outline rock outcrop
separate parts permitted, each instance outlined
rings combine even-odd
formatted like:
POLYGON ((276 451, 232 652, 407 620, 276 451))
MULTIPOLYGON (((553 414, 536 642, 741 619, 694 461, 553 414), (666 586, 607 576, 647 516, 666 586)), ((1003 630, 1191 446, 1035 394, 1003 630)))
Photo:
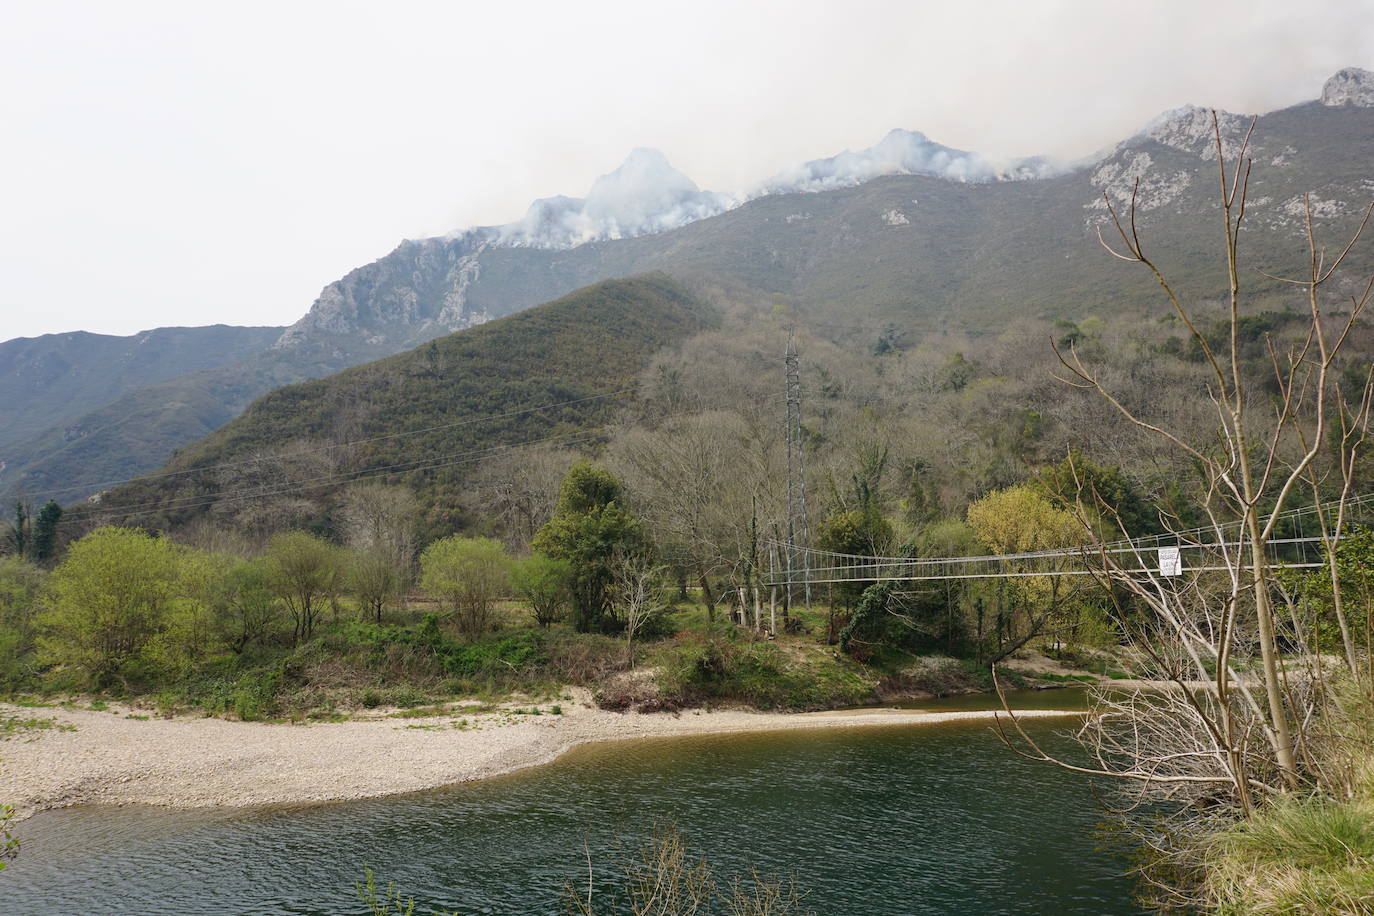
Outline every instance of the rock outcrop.
POLYGON ((1323 105, 1330 107, 1349 105, 1360 107, 1374 107, 1374 71, 1351 67, 1340 70, 1324 84, 1320 100, 1323 105))

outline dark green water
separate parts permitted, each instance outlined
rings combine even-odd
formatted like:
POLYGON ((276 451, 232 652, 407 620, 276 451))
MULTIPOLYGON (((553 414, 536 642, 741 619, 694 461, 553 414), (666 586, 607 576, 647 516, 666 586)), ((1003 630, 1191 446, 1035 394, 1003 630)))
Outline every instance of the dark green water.
MULTIPOLYGON (((23 854, 0 878, 0 912, 19 914, 330 914, 363 912, 351 890, 364 864, 418 898, 418 914, 441 906, 467 913, 536 914, 560 912, 563 882, 586 877, 584 842, 597 862, 616 862, 660 820, 672 820, 722 878, 756 865, 764 873, 795 873, 821 914, 1052 914, 1056 916, 1115 916, 1135 913, 1123 860, 1099 849, 1093 831, 1098 818, 1089 787, 1081 777, 1013 757, 981 723, 916 727, 880 727, 628 742, 580 748, 553 765, 476 784, 387 799, 268 811, 74 808, 42 814, 20 824, 23 854)), ((1067 720, 1033 726, 1039 737, 1067 727, 1067 720)))

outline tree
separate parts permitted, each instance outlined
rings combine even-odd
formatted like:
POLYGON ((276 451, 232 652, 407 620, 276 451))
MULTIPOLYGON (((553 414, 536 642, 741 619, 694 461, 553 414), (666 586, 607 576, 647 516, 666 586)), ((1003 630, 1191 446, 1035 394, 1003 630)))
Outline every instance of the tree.
POLYGON ((623 621, 626 640, 627 661, 630 667, 634 667, 634 639, 650 626, 652 622, 663 614, 665 609, 659 584, 662 568, 655 565, 645 555, 619 554, 613 559, 613 599, 619 618, 623 621))
POLYGON ((12 860, 17 857, 20 847, 20 840, 10 833, 9 827, 14 815, 14 810, 11 805, 0 804, 0 870, 4 869, 8 864, 6 860, 12 860))
POLYGON ((449 606, 453 613, 459 631, 469 639, 475 639, 488 629, 494 602, 509 591, 511 580, 511 561, 500 542, 487 538, 467 538, 455 535, 431 543, 421 554, 422 587, 432 596, 449 606))
POLYGON ((567 560, 557 559, 540 554, 534 554, 515 563, 512 572, 513 587, 530 607, 536 624, 544 629, 563 619, 571 599, 571 566, 567 560))
POLYGON ((0 557, 0 626, 24 629, 28 627, 32 616, 39 602, 46 576, 41 568, 32 563, 17 557, 0 557))
POLYGON ((1086 535, 1075 516, 1058 507, 1029 487, 1019 486, 991 493, 969 506, 967 513, 968 523, 986 547, 999 554, 1012 554, 1072 546, 1082 541, 1086 535))
MULTIPOLYGON (((989 494, 968 507, 967 520, 984 547, 999 555, 1027 553, 1076 546, 1088 535, 1075 515, 1057 507, 1029 486, 1017 486, 989 494)), ((996 648, 990 661, 995 664, 1041 634, 1048 623, 1063 610, 1067 601, 1075 595, 1076 588, 1065 588, 1063 578, 1057 575, 1029 575, 1045 568, 1034 561, 1011 560, 1006 571, 1015 577, 998 582, 996 648)), ((1054 559, 1051 564, 1064 565, 1065 559, 1054 559)))
MULTIPOLYGON (((854 556, 880 556, 892 547, 893 527, 879 512, 875 503, 869 502, 856 508, 838 510, 825 519, 818 531, 817 543, 821 550, 854 556)), ((836 614, 834 595, 838 594, 846 605, 853 605, 863 593, 868 583, 861 581, 833 585, 828 620, 827 642, 834 643, 838 637, 840 621, 836 614)))
POLYGON ((33 524, 31 546, 32 557, 36 562, 46 563, 53 558, 57 543, 58 526, 63 513, 62 507, 55 501, 49 500, 41 508, 33 524))
POLYGON ((230 563, 213 585, 211 601, 213 612, 213 629, 218 640, 234 654, 241 654, 252 644, 266 642, 273 632, 281 615, 281 601, 274 587, 275 565, 266 557, 230 563))
POLYGON ((176 561, 176 599, 167 605, 162 624, 150 640, 145 653, 148 661, 173 677, 185 677, 211 650, 214 639, 213 626, 213 604, 215 585, 232 559, 211 554, 181 545, 173 545, 176 561))
POLYGON ((14 520, 11 524, 8 538, 10 542, 13 554, 22 558, 28 554, 30 543, 30 513, 25 503, 21 500, 16 500, 14 520))
POLYGON ((1101 506, 1111 507, 1110 515, 1097 528, 1103 540, 1114 540, 1124 536, 1137 537, 1162 532, 1158 509, 1152 508, 1119 468, 1097 464, 1072 451, 1064 460, 1040 469, 1029 483, 1033 490, 1048 499, 1059 508, 1071 511, 1078 505, 1089 507, 1095 515, 1101 506))
MULTIPOLYGON (((653 535, 660 555, 684 580, 689 577, 699 586, 710 619, 714 620, 718 594, 710 583, 714 576, 729 575, 735 589, 752 586, 756 561, 754 521, 763 502, 764 529, 781 522, 781 501, 770 499, 775 493, 773 429, 757 436, 740 415, 727 411, 711 411, 691 416, 669 418, 653 429, 633 428, 623 431, 611 445, 610 457, 636 495, 636 506, 653 535)), ((661 374, 658 388, 667 384, 661 374)))
POLYGON ((369 610, 378 624, 382 622, 383 610, 387 604, 403 594, 405 578, 392 553, 376 548, 351 551, 347 558, 346 586, 358 602, 360 610, 369 610))
POLYGON ((579 462, 570 468, 564 480, 555 514, 538 533, 533 543, 536 550, 569 563, 575 615, 574 624, 579 633, 609 628, 614 622, 609 594, 613 576, 613 562, 618 552, 636 552, 648 547, 640 522, 620 505, 624 495, 620 482, 609 472, 586 462, 579 462))
MULTIPOLYGON (((1351 772, 1334 750, 1336 733, 1350 717, 1337 687, 1343 679, 1366 703, 1369 691, 1349 657, 1333 663, 1296 614, 1275 599, 1282 525, 1290 523, 1301 492, 1310 488, 1316 499, 1332 587, 1341 589, 1339 540, 1356 448, 1366 439, 1371 389, 1366 371, 1361 405, 1351 408, 1340 387, 1341 355, 1369 302, 1374 281, 1350 283, 1338 274, 1374 212, 1372 203, 1344 246, 1330 253, 1317 239, 1312 199, 1304 197, 1307 261, 1299 278, 1269 277, 1269 282, 1300 294, 1302 307, 1291 331, 1262 335, 1263 365, 1246 364, 1246 349, 1256 330, 1255 296, 1242 283, 1241 244, 1252 162, 1247 157, 1251 132, 1231 139, 1213 112, 1226 282, 1223 318, 1213 323, 1156 264, 1139 231, 1135 192, 1124 216, 1107 197, 1109 253, 1148 272, 1195 355, 1211 421, 1206 427, 1184 428, 1150 402, 1123 400, 1101 368, 1072 350, 1057 350, 1068 383, 1096 394, 1133 428, 1176 451, 1196 472, 1196 501, 1205 525, 1193 531, 1170 525, 1170 541, 1188 551, 1189 561, 1175 575, 1158 570, 1145 550, 1114 551, 1099 543, 1095 555, 1097 575, 1124 591, 1145 613, 1117 616, 1145 677, 1169 683, 1170 689, 1100 694, 1079 736, 1094 760, 1074 770, 1115 777, 1131 787, 1125 809, 1164 812, 1140 830, 1168 876, 1162 885, 1177 905, 1198 906, 1206 901, 1179 895, 1178 879, 1198 874, 1209 837, 1228 822, 1251 816, 1266 802, 1313 792, 1346 798, 1355 790, 1351 772), (1335 482, 1337 492, 1323 504, 1323 481, 1335 482), (1326 295, 1328 285, 1343 287, 1339 299, 1326 295)), ((1027 756, 1068 766, 1018 729, 1016 746, 1027 756)))
POLYGON ((386 485, 374 482, 355 483, 345 490, 341 513, 347 545, 357 550, 377 552, 390 558, 393 567, 407 581, 414 559, 414 526, 419 513, 419 503, 414 493, 406 487, 386 485))
POLYGON ((320 613, 329 598, 337 592, 340 576, 340 566, 337 549, 320 538, 302 531, 292 531, 275 535, 268 544, 267 558, 270 565, 272 587, 291 613, 294 621, 293 644, 311 638, 320 613))
POLYGON ((83 668, 98 685, 110 682, 128 662, 140 653, 164 622, 167 607, 176 594, 178 581, 178 553, 173 543, 129 528, 101 527, 72 544, 69 551, 50 577, 45 609, 39 614, 40 646, 54 662, 83 668))
POLYGON ((495 520, 509 549, 518 552, 525 551, 538 531, 552 517, 558 502, 561 483, 568 469, 576 460, 575 453, 553 448, 537 448, 497 453, 481 463, 472 486, 471 501, 487 517, 495 520))
POLYGON ((34 631, 34 619, 41 597, 46 576, 41 567, 15 556, 0 556, 0 683, 8 676, 19 677, 21 660, 29 656, 33 645, 34 631))

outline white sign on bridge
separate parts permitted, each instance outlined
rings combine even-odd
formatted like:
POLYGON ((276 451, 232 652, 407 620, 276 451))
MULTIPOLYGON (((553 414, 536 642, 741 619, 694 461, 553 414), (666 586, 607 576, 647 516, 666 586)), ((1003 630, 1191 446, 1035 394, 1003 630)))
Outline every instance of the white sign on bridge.
POLYGON ((1179 547, 1161 547, 1158 551, 1158 557, 1159 575, 1166 577, 1174 577, 1182 575, 1182 566, 1181 551, 1179 547))

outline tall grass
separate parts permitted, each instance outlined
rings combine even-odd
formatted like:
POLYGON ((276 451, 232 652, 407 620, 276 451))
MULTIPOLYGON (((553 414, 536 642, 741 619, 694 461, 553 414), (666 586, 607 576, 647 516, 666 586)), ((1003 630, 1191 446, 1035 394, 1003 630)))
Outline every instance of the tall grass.
POLYGON ((1326 914, 1333 916, 1374 915, 1374 804, 1367 800, 1281 799, 1215 838, 1210 848, 1205 889, 1218 914, 1225 916, 1272 916, 1280 914, 1326 914))

